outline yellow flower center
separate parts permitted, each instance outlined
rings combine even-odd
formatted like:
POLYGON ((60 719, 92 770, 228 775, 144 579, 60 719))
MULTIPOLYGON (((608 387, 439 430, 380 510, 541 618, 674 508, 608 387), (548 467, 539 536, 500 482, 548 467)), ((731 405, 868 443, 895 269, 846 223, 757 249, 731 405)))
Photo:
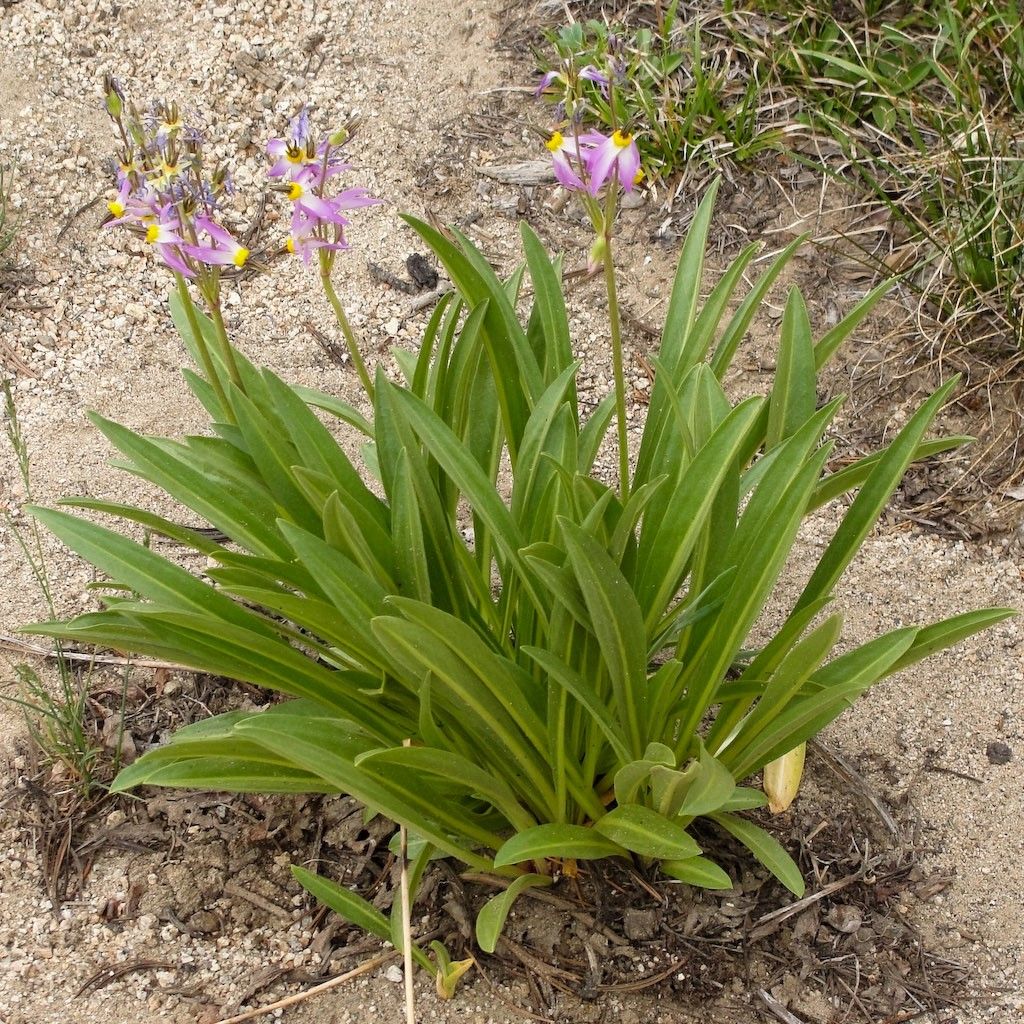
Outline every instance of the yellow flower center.
POLYGON ((561 133, 556 130, 545 144, 548 149, 553 153, 557 152, 563 147, 564 139, 561 133))
POLYGON ((233 262, 236 267, 241 268, 245 266, 250 254, 250 250, 244 247, 239 247, 236 251, 233 258, 233 262))
POLYGON ((620 130, 616 130, 612 136, 612 140, 615 145, 620 148, 626 148, 632 143, 632 136, 628 134, 623 134, 620 130))
POLYGON ((303 186, 297 182, 292 182, 289 189, 288 194, 287 192, 288 199, 294 201, 300 198, 304 192, 303 186))
POLYGON ((284 245, 288 253, 294 254, 296 250, 295 249, 295 243, 293 238, 289 237, 284 245))
POLYGON ((633 178, 633 184, 637 185, 641 183, 645 176, 644 172, 642 168, 639 168, 633 178))
POLYGON ((159 237, 160 231, 160 225, 155 223, 150 225, 147 229, 145 238, 148 243, 156 243, 159 237))
POLYGON ((125 207, 119 200, 112 200, 107 203, 107 208, 114 217, 121 217, 125 211, 125 207))

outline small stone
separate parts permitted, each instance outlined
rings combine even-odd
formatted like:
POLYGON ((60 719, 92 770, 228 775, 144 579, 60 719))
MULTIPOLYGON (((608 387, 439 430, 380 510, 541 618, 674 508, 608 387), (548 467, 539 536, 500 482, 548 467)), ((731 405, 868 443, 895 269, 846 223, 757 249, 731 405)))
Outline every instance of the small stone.
POLYGON ((217 915, 211 911, 205 910, 200 910, 191 915, 188 922, 190 928, 202 934, 210 934, 220 929, 221 923, 217 915))
POLYGON ((1005 765, 1011 760, 1013 755, 1010 747, 1005 743, 1001 741, 990 741, 986 748, 986 755, 990 763, 997 765, 1005 765))
POLYGON ((831 908, 826 918, 828 925, 842 934, 854 934, 862 928, 863 918, 861 912, 854 906, 840 904, 831 908))
POLYGON ((397 336, 400 326, 400 322, 397 318, 393 318, 386 323, 385 327, 385 331, 388 336, 393 337, 397 336))
POLYGON ((660 912, 655 909, 648 909, 630 908, 625 910, 623 918, 623 925, 626 936, 633 941, 650 939, 656 934, 660 926, 660 912))
POLYGON ((385 979, 391 982, 398 984, 402 983, 404 977, 403 970, 396 964, 390 964, 384 972, 385 979))

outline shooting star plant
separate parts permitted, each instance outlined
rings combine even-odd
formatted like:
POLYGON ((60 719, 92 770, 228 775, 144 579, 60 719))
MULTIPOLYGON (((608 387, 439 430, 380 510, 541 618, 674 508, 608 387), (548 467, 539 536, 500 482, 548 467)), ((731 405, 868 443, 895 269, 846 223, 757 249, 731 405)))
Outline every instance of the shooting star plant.
MULTIPOLYGON (((371 421, 330 395, 291 386, 232 351, 238 387, 226 360, 212 362, 217 383, 190 371, 186 383, 215 415, 214 435, 180 441, 146 438, 99 416, 92 417, 131 471, 154 483, 226 537, 224 543, 143 509, 85 498, 69 503, 147 525, 205 556, 201 577, 113 530, 62 510, 34 509, 34 516, 109 577, 117 598, 100 611, 28 627, 31 632, 136 651, 278 691, 288 698, 260 712, 234 711, 188 727, 120 772, 115 790, 146 784, 240 791, 346 793, 409 831, 409 900, 436 856, 499 876, 506 888, 483 907, 475 924, 478 945, 493 952, 511 905, 526 888, 547 886, 588 859, 621 857, 696 887, 730 888, 733 881, 693 834, 695 822, 737 839, 795 894, 804 891, 798 867, 771 834, 743 813, 766 803, 748 779, 827 725, 872 684, 1012 614, 1004 609, 969 612, 930 626, 904 626, 837 656, 842 616, 825 614, 841 576, 912 461, 959 445, 965 438, 924 439, 953 382, 928 399, 884 449, 830 473, 828 430, 840 401, 817 408, 816 375, 883 293, 878 288, 816 341, 801 296, 792 290, 782 319, 776 377, 769 393, 732 402, 721 383, 752 320, 798 243, 790 244, 735 303, 757 248, 747 247, 701 302, 704 254, 716 187, 698 207, 680 255, 635 464, 624 459, 618 491, 593 471, 617 407, 621 453, 627 453, 622 389, 583 415, 560 268, 528 225, 521 226, 526 268, 503 281, 468 238, 405 218, 444 265, 455 286, 432 313, 417 354, 399 359, 406 380, 396 383, 377 367, 371 421), (782 573, 802 519, 825 503, 857 491, 798 598, 771 636, 752 635, 782 573), (350 456, 310 407, 333 413, 366 436, 360 459, 350 456), (521 318, 518 288, 529 271, 533 307, 521 318)), ((633 156, 623 137, 578 136, 569 159, 601 229, 615 357, 621 369, 610 239, 618 190, 632 187, 633 156)), ((395 900, 390 920, 358 893, 296 866, 295 877, 327 905, 403 950, 404 899, 395 900)), ((302 122, 270 153, 284 185, 303 180, 299 162, 329 168, 334 144, 311 143, 302 122)), ((194 360, 223 326, 187 306, 180 288, 171 299, 172 315, 194 360)), ((414 945, 409 953, 448 995, 471 961, 414 945)), ((179 233, 182 258, 201 275, 223 266, 198 260, 193 218, 179 233)), ((300 237, 340 244, 339 221, 321 217, 300 237)), ((234 244, 206 232, 219 260, 234 244)))
MULTIPOLYGON (((561 186, 570 191, 580 193, 596 234, 588 256, 588 269, 592 274, 603 268, 609 307, 609 328, 612 356, 618 439, 620 492, 623 502, 628 498, 630 460, 621 331, 612 243, 619 191, 631 192, 643 178, 639 151, 631 134, 616 127, 609 136, 593 130, 566 136, 556 128, 549 137, 545 146, 551 154, 555 176, 561 186)), ((607 93, 613 87, 609 77, 592 66, 587 66, 577 75, 565 79, 559 74, 550 72, 542 78, 540 93, 554 81, 553 74, 564 82, 568 91, 565 107, 571 123, 580 101, 570 92, 580 79, 599 83, 607 93)))

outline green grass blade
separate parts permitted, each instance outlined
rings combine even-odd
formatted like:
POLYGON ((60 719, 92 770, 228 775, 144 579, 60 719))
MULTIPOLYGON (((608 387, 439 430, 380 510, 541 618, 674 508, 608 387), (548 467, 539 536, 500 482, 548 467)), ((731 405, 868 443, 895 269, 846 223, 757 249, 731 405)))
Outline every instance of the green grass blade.
POLYGON ((680 860, 699 855, 702 850, 681 825, 668 819, 655 811, 638 804, 626 804, 615 808, 595 823, 594 830, 620 846, 641 856, 663 859, 680 860))
POLYGON ((757 860, 766 868, 788 889, 799 898, 804 897, 805 885, 797 865, 775 838, 758 826, 733 814, 717 813, 710 816, 713 820, 750 850, 757 860))
POLYGON ((959 379, 954 377, 934 393, 920 408, 892 442, 872 470, 847 512, 794 607, 798 609, 826 594, 830 593, 874 525, 912 460, 925 431, 959 379))
POLYGON ((594 830, 583 826, 562 824, 543 824, 521 832, 508 839, 500 848, 494 858, 494 867, 504 867, 532 861, 542 861, 548 858, 563 860, 601 859, 612 856, 626 856, 626 850, 594 830))
POLYGON ((527 873, 516 877, 504 891, 488 900, 478 913, 475 926, 477 943, 484 952, 493 953, 508 915, 515 901, 522 892, 529 888, 550 886, 553 881, 551 876, 527 873))

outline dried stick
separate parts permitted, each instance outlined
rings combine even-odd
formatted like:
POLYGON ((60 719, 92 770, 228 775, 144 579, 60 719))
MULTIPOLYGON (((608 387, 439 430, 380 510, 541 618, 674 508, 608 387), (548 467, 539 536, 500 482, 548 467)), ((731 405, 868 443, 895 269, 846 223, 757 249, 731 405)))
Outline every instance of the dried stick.
POLYGON ((219 1020, 215 1024, 238 1024, 299 1003, 336 987, 358 976, 371 972, 395 959, 399 955, 395 950, 370 959, 352 970, 302 992, 289 996, 270 1004, 227 1018, 219 1020))
MULTIPOLYGON (((400 828, 400 859, 401 863, 400 886, 402 905, 402 929, 404 980, 406 1019, 407 1024, 416 1024, 413 978, 410 890, 408 866, 408 831, 403 824, 400 828)), ((412 740, 408 738, 403 741, 403 746, 411 746, 412 740)))
POLYGON ((90 664, 124 666, 142 669, 167 669, 173 671, 190 672, 194 670, 182 665, 158 660, 79 652, 66 650, 58 651, 24 641, 17 637, 7 634, 0 634, 0 649, 28 656, 67 661, 85 662, 90 664))

